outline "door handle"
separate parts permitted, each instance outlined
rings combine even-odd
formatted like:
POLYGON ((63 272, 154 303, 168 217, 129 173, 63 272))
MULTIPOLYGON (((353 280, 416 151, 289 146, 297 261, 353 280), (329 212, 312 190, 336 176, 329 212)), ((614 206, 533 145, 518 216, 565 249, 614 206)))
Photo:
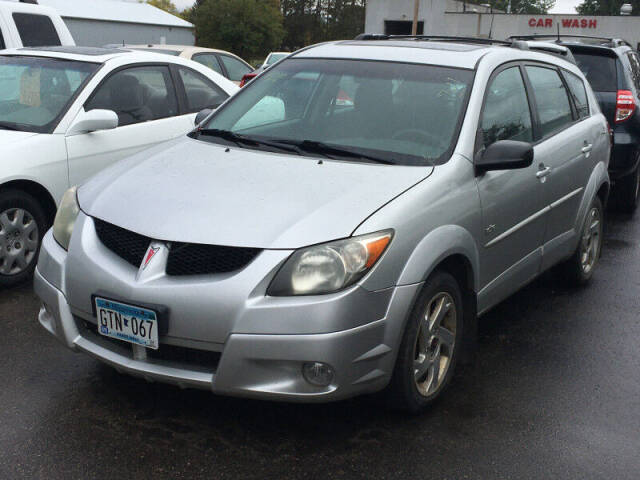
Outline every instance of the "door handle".
MULTIPOLYGON (((536 174, 536 176, 538 179, 542 179, 551 173, 551 167, 544 167, 545 168, 541 168, 536 174)), ((540 166, 543 167, 542 165, 540 166)))
POLYGON ((593 148, 593 145, 591 144, 587 144, 585 141, 585 144, 581 151, 587 157, 588 157, 593 148))

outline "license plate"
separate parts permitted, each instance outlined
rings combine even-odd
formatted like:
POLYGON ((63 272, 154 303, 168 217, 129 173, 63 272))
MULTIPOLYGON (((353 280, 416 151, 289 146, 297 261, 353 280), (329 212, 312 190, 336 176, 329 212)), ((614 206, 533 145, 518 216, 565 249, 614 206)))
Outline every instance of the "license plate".
POLYGON ((98 326, 98 332, 102 335, 114 338, 153 349, 158 349, 158 324, 156 311, 107 299, 95 297, 95 302, 98 326))

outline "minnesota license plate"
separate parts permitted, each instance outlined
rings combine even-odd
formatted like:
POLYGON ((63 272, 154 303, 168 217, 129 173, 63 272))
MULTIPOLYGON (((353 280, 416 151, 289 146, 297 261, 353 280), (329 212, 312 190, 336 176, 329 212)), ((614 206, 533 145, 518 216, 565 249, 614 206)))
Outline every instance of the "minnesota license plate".
POLYGON ((107 299, 95 297, 95 302, 98 326, 98 332, 102 335, 114 338, 153 349, 158 349, 158 323, 156 311, 107 299))

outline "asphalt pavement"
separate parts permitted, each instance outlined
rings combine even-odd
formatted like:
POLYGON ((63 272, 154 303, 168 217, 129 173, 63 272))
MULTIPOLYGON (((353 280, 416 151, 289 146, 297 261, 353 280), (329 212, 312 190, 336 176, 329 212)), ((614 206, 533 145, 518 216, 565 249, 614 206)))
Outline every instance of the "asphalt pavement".
POLYGON ((456 479, 640 479, 640 219, 609 214, 604 252, 592 283, 585 288, 568 289, 550 272, 480 319, 478 360, 462 370, 436 407, 418 417, 387 411, 374 396, 326 405, 294 405, 217 397, 205 392, 149 383, 119 374, 87 356, 66 350, 36 323, 38 303, 29 285, 0 292, 0 479, 38 478, 55 479, 141 479, 152 478, 265 479, 385 478, 456 479))

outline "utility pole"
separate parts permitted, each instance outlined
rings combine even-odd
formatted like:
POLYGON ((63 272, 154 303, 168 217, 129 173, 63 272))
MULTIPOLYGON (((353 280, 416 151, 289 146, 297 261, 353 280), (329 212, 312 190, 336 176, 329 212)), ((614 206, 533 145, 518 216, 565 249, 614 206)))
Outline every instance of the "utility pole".
POLYGON ((413 16, 412 31, 412 35, 417 35, 418 18, 419 8, 419 1, 421 0, 414 0, 414 9, 413 16))

